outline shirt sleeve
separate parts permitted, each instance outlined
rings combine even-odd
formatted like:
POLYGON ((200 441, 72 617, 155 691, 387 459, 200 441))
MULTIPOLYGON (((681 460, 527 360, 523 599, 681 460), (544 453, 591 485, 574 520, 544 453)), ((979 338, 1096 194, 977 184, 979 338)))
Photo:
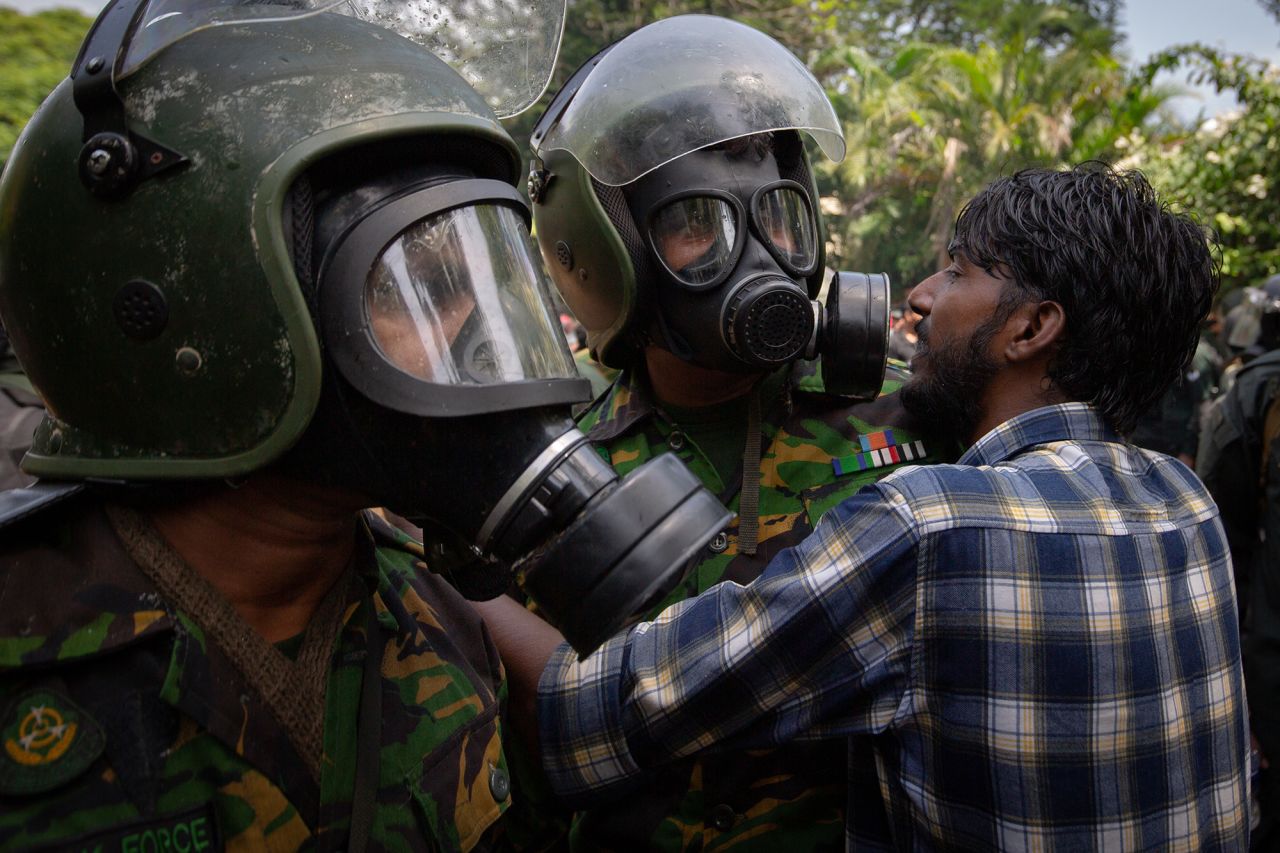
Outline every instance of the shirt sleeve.
POLYGON ((799 546, 780 553, 750 586, 721 583, 700 596, 672 605, 653 621, 638 624, 580 662, 567 644, 558 649, 540 678, 538 712, 543 764, 558 795, 580 803, 618 791, 652 766, 708 749, 775 745, 799 736, 819 737, 883 731, 899 713, 907 693, 914 622, 917 531, 909 505, 899 493, 883 482, 867 487, 826 514, 813 533, 799 546))

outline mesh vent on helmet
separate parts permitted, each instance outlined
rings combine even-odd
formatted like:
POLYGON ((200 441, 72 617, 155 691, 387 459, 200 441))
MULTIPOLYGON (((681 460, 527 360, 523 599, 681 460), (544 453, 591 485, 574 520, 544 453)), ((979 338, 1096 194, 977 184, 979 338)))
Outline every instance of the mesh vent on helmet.
POLYGON ((648 259, 643 240, 637 228, 621 188, 603 184, 592 178, 592 187, 609 220, 621 237, 634 266, 638 282, 647 280, 650 273, 648 259))
POLYGON ((603 184, 591 177, 592 188, 608 219, 620 236, 630 258, 633 267, 637 292, 632 314, 627 323, 626 333, 634 333, 645 328, 649 311, 645 298, 646 284, 652 280, 652 269, 643 239, 637 228, 621 188, 603 184))

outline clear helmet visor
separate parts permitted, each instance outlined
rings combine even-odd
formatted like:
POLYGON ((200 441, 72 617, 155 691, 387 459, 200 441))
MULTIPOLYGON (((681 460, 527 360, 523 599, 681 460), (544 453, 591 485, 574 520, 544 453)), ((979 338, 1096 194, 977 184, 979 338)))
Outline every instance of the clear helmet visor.
POLYGON ((595 179, 612 186, 622 186, 687 153, 728 140, 769 131, 798 130, 808 133, 832 161, 842 160, 845 150, 841 126, 823 89, 807 68, 776 40, 744 24, 713 16, 685 15, 656 22, 623 39, 601 58, 558 120, 536 147, 540 155, 557 149, 570 153, 595 179))
POLYGON ((491 204, 453 209, 412 224, 385 247, 364 282, 364 308, 370 334, 384 359, 401 372, 435 385, 489 385, 537 379, 573 378, 577 374, 557 317, 553 314, 548 287, 530 251, 523 219, 511 209, 491 204))
POLYGON ((814 222, 806 197, 792 187, 783 186, 770 189, 760 194, 755 202, 754 219, 761 236, 773 249, 783 263, 793 269, 808 269, 815 263, 817 247, 814 222))
POLYGON ((733 265, 739 230, 736 208, 724 199, 711 196, 689 196, 668 203, 655 212, 651 219, 649 230, 654 251, 671 274, 681 281, 692 286, 706 285, 718 280, 726 268, 733 265))
POLYGON ((528 108, 542 95, 549 81, 559 49, 567 0, 282 0, 276 4, 248 0, 149 0, 133 33, 118 76, 125 77, 169 45, 203 29, 220 26, 261 23, 279 23, 324 12, 342 14, 375 24, 417 43, 454 68, 473 87, 484 96, 499 117, 511 117, 528 108))

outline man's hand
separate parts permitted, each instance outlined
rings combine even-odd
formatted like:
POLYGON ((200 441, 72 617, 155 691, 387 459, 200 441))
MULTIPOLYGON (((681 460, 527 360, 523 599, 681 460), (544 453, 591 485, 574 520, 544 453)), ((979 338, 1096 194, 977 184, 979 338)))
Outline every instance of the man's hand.
POLYGON ((480 613, 494 640, 507 672, 510 691, 510 720, 532 756, 540 757, 537 720, 537 690, 540 677, 552 654, 565 640, 556 629, 506 595, 489 601, 472 603, 473 607, 480 613))

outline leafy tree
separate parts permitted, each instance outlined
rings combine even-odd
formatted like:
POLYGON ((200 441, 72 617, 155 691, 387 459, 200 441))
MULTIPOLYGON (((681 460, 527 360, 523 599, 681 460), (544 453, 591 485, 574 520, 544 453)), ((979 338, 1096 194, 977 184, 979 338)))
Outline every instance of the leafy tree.
POLYGON ((1258 0, 1263 9, 1276 18, 1279 23, 1280 21, 1280 0, 1258 0))
MULTIPOLYGON (((1007 20, 1011 4, 1006 0, 862 0, 858 2, 822 0, 814 17, 832 37, 821 43, 820 47, 856 46, 883 61, 897 54, 906 42, 925 42, 971 50, 981 45, 1001 41, 1000 25, 1007 20)), ((1113 41, 1118 38, 1117 21, 1121 0, 1061 0, 1050 5, 1079 24, 1109 33, 1113 41)), ((1059 19, 1044 19, 1040 30, 1031 35, 1035 41, 1046 46, 1057 45, 1072 37, 1078 27, 1063 29, 1058 25, 1059 19)))
POLYGON ((26 122, 48 93, 67 75, 80 43, 92 20, 71 9, 58 9, 27 16, 12 9, 0 7, 0 167, 7 160, 9 152, 26 122))
POLYGON ((844 163, 821 170, 831 236, 846 264, 889 271, 898 287, 908 287, 942 264, 957 207, 996 175, 1031 165, 1051 166, 1116 155, 1117 145, 1150 117, 1167 96, 1149 84, 1134 87, 1116 54, 1116 32, 1081 10, 1026 0, 1006 8, 969 47, 915 41, 880 62, 870 50, 848 47, 824 54, 817 63, 844 124, 849 151, 844 163))
POLYGON ((1153 78, 1158 72, 1182 67, 1191 70, 1193 83, 1211 83, 1219 92, 1232 91, 1239 105, 1237 110, 1204 123, 1198 128, 1179 134, 1134 134, 1132 150, 1124 164, 1144 169, 1156 186, 1202 216, 1220 239, 1224 291, 1255 283, 1280 271, 1280 183, 1275 164, 1280 161, 1280 71, 1255 58, 1230 54, 1200 44, 1173 48, 1153 57, 1141 71, 1138 85, 1153 78))

